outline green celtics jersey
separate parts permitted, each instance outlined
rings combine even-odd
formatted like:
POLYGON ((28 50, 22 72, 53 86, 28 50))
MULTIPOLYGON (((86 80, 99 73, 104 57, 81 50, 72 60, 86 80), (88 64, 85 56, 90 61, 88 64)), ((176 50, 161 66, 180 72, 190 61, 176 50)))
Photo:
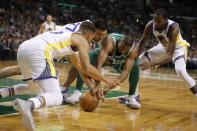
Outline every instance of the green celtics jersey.
POLYGON ((108 64, 115 65, 119 64, 117 65, 122 64, 125 62, 127 55, 128 54, 121 54, 118 50, 118 44, 124 37, 124 35, 122 34, 116 33, 113 33, 109 34, 112 38, 115 43, 115 49, 114 47, 113 52, 112 54, 108 56, 107 63, 108 64))

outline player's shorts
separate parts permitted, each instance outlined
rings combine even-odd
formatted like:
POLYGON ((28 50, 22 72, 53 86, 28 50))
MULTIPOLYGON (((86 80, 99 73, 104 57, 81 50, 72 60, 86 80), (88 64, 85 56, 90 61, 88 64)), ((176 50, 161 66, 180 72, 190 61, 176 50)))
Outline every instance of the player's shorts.
POLYGON ((52 59, 46 59, 44 52, 44 50, 47 45, 46 41, 43 40, 38 38, 33 38, 22 43, 19 48, 18 50, 17 57, 18 64, 21 70, 23 79, 26 80, 28 80, 32 78, 33 80, 37 80, 51 78, 57 78, 57 73, 55 69, 54 64, 52 59))
MULTIPOLYGON (((162 57, 166 52, 166 48, 160 43, 158 44, 144 53, 140 56, 141 58, 144 54, 146 56, 149 61, 153 61, 158 59, 162 57)), ((187 52, 187 48, 186 46, 182 46, 176 45, 172 58, 173 63, 174 62, 181 57, 184 57, 186 60, 187 52)))

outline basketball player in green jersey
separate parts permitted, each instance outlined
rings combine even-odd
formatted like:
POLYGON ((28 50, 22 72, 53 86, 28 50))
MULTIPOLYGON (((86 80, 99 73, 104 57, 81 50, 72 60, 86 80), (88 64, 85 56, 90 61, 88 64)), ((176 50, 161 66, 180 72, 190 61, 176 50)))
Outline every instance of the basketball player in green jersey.
MULTIPOLYGON (((137 46, 134 41, 131 37, 126 35, 115 33, 111 33, 105 38, 101 42, 102 47, 100 48, 96 48, 96 49, 89 52, 89 57, 92 65, 96 66, 101 73, 102 67, 106 66, 110 66, 114 68, 116 71, 120 73, 118 80, 119 78, 120 82, 122 82, 127 79, 127 78, 129 74, 129 90, 128 99, 126 103, 127 106, 128 104, 128 107, 139 109, 141 106, 139 102, 136 99, 137 94, 135 94, 139 77, 139 64, 138 60, 135 59, 137 55, 137 46)), ((83 81, 81 79, 79 75, 78 76, 76 85, 77 89, 70 97, 64 98, 66 102, 74 104, 78 102, 81 95, 80 91, 83 85, 83 81)))

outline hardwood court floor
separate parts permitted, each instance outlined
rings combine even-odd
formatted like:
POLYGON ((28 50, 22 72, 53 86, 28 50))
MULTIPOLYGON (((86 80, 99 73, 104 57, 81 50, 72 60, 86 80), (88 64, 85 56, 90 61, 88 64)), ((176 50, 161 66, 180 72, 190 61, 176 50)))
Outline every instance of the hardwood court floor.
MULTIPOLYGON (((117 99, 110 99, 100 104, 99 108, 94 112, 90 113, 86 112, 80 110, 79 105, 66 105, 58 107, 43 109, 34 112, 33 114, 38 131, 106 131, 197 131, 197 97, 194 97, 189 91, 184 82, 177 77, 174 70, 168 69, 155 69, 157 70, 146 71, 141 74, 142 77, 140 81, 139 87, 139 91, 141 98, 142 109, 138 110, 131 109, 122 104, 118 103, 117 99)), ((20 123, 21 118, 19 114, 12 114, 14 115, 0 117, 0 131, 19 131, 23 130, 20 123)), ((60 76, 61 84, 65 79, 67 70, 69 69, 69 65, 58 64, 57 67, 60 72, 60 76)), ((121 86, 121 91, 128 91, 128 83, 124 82, 121 86)), ((16 64, 15 62, 1 62, 1 67, 8 65, 16 64)), ((193 70, 190 74, 197 79, 197 72, 193 70)), ((12 77, 17 79, 19 77, 12 77)))

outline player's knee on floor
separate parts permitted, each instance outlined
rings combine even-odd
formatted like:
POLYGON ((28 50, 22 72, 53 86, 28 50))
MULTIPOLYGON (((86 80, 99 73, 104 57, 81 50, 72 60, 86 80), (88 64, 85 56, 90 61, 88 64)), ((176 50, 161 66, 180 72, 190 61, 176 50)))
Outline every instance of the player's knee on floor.
POLYGON ((56 97, 55 100, 55 106, 57 106, 61 105, 63 101, 63 97, 61 93, 56 93, 58 94, 53 96, 56 97))
POLYGON ((44 97, 44 101, 42 98, 43 103, 46 103, 42 106, 46 107, 57 106, 61 105, 63 101, 63 97, 61 93, 51 92, 46 94, 40 95, 44 97))

